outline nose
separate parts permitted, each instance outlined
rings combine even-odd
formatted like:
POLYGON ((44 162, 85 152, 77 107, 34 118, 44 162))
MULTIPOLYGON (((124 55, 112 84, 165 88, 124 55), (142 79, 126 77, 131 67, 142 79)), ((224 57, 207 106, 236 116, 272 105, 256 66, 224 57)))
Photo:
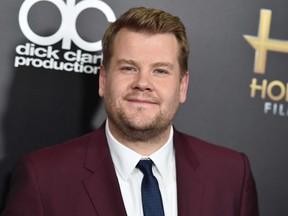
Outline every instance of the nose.
POLYGON ((135 77, 135 79, 132 85, 133 90, 134 89, 137 89, 141 91, 151 91, 153 90, 153 86, 152 77, 150 73, 148 72, 138 72, 135 77))

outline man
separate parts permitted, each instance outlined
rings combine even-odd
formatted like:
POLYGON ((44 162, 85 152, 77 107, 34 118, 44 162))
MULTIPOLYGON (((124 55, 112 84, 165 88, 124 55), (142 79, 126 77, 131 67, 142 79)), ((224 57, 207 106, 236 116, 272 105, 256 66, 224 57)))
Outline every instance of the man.
POLYGON ((171 126, 180 103, 185 103, 189 77, 187 64, 189 49, 184 26, 179 19, 163 11, 141 7, 129 10, 108 28, 103 38, 103 63, 101 67, 99 81, 99 94, 103 97, 108 118, 102 127, 91 133, 63 144, 37 151, 29 155, 21 162, 13 177, 11 190, 4 215, 43 216, 93 215, 122 216, 160 215, 173 216, 259 216, 255 185, 247 159, 243 154, 207 143, 195 138, 181 133, 171 126), (144 170, 142 162, 152 167, 152 173, 144 170), (151 185, 146 186, 146 179, 151 185), (149 188, 153 183, 153 191, 149 188), (158 212, 147 213, 154 210, 158 212))

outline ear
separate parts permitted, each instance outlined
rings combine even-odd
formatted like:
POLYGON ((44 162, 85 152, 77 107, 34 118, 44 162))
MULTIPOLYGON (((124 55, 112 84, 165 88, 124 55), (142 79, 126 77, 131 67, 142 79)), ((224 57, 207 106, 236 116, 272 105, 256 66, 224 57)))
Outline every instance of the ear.
POLYGON ((189 72, 187 71, 183 76, 181 80, 180 81, 180 94, 179 101, 180 103, 184 103, 186 101, 188 88, 189 82, 189 72))
POLYGON ((106 72, 104 67, 101 63, 100 67, 99 82, 99 88, 98 90, 99 96, 103 97, 105 93, 105 86, 106 72))

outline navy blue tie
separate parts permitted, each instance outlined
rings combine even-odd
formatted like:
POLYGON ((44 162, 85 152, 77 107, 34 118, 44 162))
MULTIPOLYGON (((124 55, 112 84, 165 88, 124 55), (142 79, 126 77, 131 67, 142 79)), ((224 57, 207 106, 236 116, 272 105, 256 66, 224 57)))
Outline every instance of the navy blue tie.
POLYGON ((152 164, 153 164, 152 160, 148 159, 149 160, 140 160, 137 165, 136 167, 139 168, 144 175, 142 182, 141 189, 142 201, 144 216, 164 216, 164 212, 163 207, 161 195, 156 177, 153 175, 152 170, 152 164))

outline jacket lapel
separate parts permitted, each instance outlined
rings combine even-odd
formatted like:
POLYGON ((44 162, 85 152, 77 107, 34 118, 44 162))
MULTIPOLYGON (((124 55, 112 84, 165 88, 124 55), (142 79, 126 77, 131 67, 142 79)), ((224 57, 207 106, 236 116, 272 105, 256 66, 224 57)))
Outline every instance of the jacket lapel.
POLYGON ((174 141, 176 160, 177 191, 178 207, 178 216, 197 216, 201 215, 202 201, 204 193, 205 178, 200 176, 198 171, 200 165, 192 148, 190 144, 191 140, 186 136, 174 130, 174 141))
POLYGON ((122 198, 120 189, 114 167, 111 157, 105 134, 105 128, 103 124, 102 127, 96 131, 87 146, 87 149, 84 167, 91 173, 88 178, 83 180, 84 186, 93 204, 98 216, 105 215, 109 215, 126 216, 126 212, 122 198))

